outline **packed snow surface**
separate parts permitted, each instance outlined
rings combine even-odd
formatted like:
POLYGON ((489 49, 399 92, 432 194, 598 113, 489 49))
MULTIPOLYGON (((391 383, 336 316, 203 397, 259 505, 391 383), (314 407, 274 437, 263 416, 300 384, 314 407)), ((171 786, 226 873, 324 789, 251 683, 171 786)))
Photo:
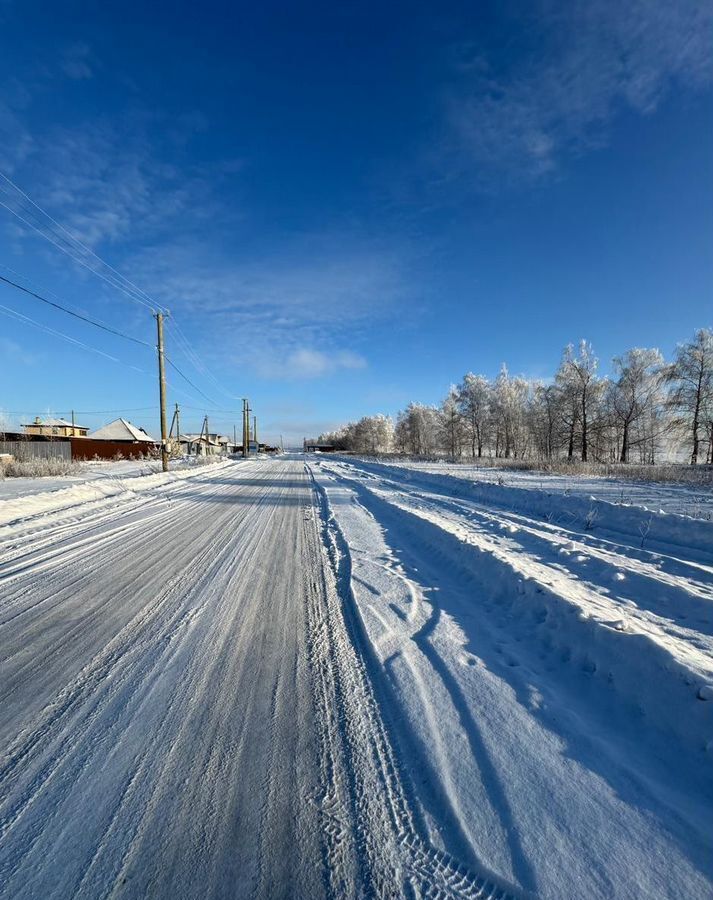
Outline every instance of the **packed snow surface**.
POLYGON ((543 897, 709 897, 713 872, 713 611, 713 523, 647 509, 645 503, 622 505, 575 491, 468 481, 419 467, 327 460, 323 457, 312 469, 342 543, 351 591, 373 655, 373 668, 394 708, 393 728, 407 774, 419 787, 418 798, 431 839, 477 870, 487 867, 518 889, 543 897))
POLYGON ((677 513, 675 495, 655 504, 578 490, 454 477, 449 472, 319 456, 229 462, 167 474, 118 468, 21 497, 0 493, 0 892, 2 898, 193 897, 383 897, 704 898, 713 890, 713 524, 677 513))

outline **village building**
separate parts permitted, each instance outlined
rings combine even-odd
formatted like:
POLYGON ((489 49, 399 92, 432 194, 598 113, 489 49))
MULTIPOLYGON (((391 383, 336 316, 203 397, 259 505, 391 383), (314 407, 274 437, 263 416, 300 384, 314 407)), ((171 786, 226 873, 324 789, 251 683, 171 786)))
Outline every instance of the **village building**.
POLYGON ((77 437, 86 437, 89 428, 65 420, 61 418, 53 418, 43 419, 36 417, 32 423, 22 424, 25 434, 34 437, 58 437, 62 438, 77 437))
POLYGON ((122 418, 119 418, 96 430, 86 437, 70 439, 72 447, 72 459, 81 460, 122 458, 127 459, 153 456, 158 452, 159 443, 143 429, 122 418))
POLYGON ((112 422, 92 432, 89 436, 92 440, 104 440, 117 442, 134 443, 145 443, 154 445, 158 442, 143 429, 122 418, 118 418, 112 422))
POLYGON ((188 455, 195 455, 208 456, 228 454, 234 451, 234 446, 228 437, 217 433, 211 433, 207 435, 203 432, 199 434, 181 434, 179 439, 182 452, 188 455))

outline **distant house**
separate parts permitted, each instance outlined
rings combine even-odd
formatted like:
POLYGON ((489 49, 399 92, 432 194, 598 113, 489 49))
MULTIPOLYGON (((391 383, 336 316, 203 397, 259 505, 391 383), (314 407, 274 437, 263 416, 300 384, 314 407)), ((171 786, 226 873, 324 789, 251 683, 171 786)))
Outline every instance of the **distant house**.
POLYGON ((22 425, 25 435, 45 437, 85 437, 88 432, 88 427, 77 425, 60 418, 53 418, 43 419, 36 417, 32 423, 22 425))
POLYGON ((148 434, 143 428, 137 426, 122 418, 118 418, 112 422, 100 428, 93 432, 88 436, 93 440, 100 440, 133 444, 138 443, 150 444, 153 445, 157 443, 155 439, 148 434))
POLYGON ((198 455, 207 456, 220 455, 231 451, 232 444, 227 437, 214 433, 208 435, 204 432, 201 434, 180 434, 180 440, 181 450, 188 455, 198 455))
POLYGON ((72 459, 82 460, 123 458, 125 459, 149 457, 155 455, 159 447, 158 443, 143 429, 124 419, 120 418, 81 438, 71 438, 72 452, 72 459))
POLYGON ((304 452, 308 453, 312 452, 324 453, 337 452, 337 447, 332 444, 322 443, 318 441, 314 441, 305 439, 303 444, 304 452))

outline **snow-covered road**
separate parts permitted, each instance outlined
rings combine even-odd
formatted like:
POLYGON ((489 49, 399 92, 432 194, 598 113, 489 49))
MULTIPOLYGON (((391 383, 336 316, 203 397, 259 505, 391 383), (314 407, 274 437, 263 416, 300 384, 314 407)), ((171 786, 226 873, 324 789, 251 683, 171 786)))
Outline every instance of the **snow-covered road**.
POLYGON ((713 525, 709 522, 575 496, 465 481, 407 466, 297 457, 223 463, 190 470, 77 482, 64 489, 0 499, 0 897, 5 898, 387 897, 704 898, 713 886, 713 525))
POLYGON ((27 501, 7 501, 0 529, 0 892, 3 898, 193 897, 506 896, 484 866, 467 868, 433 842, 390 735, 380 679, 372 677, 373 654, 365 642, 356 610, 340 591, 340 558, 322 514, 324 509, 301 459, 220 464, 179 477, 153 476, 105 491, 79 487, 27 501))

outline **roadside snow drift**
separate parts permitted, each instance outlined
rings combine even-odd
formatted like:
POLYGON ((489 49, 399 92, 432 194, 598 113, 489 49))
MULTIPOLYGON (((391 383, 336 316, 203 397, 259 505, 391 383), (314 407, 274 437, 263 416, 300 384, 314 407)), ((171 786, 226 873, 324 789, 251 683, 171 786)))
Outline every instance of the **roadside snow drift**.
POLYGON ((383 681, 394 703, 392 725, 434 840, 472 866, 497 873, 515 889, 550 898, 635 897, 709 897, 713 888, 713 583, 713 525, 706 521, 582 497, 489 484, 472 484, 440 474, 365 462, 323 460, 311 467, 347 562, 350 591, 374 657, 374 677, 383 681))

